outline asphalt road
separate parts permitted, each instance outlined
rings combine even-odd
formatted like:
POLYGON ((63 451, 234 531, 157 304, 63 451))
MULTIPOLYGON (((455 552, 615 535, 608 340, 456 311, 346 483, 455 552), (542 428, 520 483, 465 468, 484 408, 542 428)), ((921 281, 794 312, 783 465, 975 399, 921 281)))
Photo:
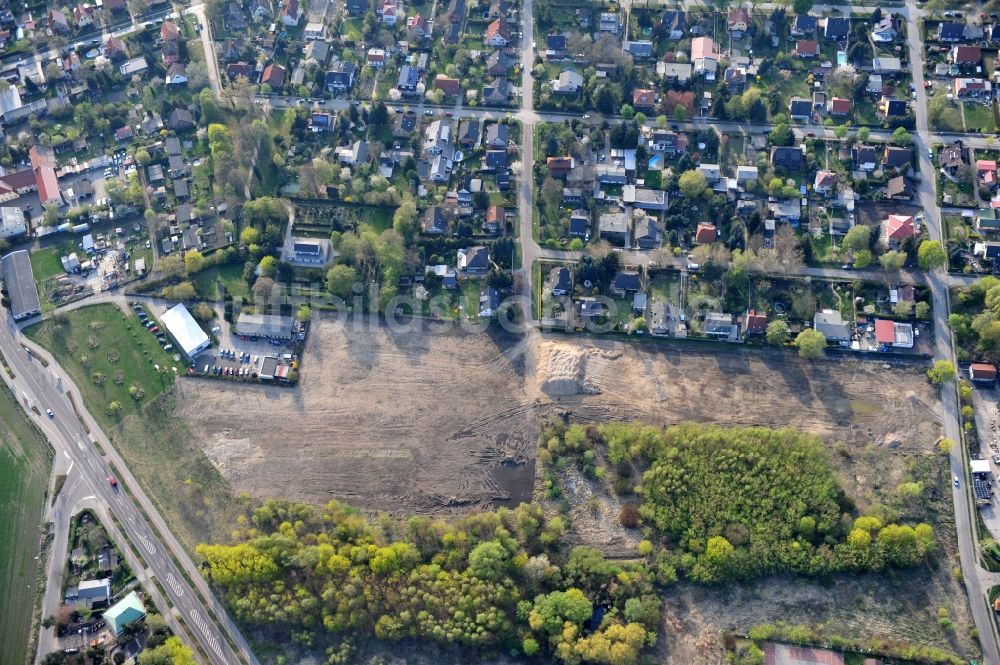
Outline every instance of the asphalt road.
POLYGON ((166 593, 166 597, 187 626, 188 635, 199 643, 213 665, 234 665, 243 662, 259 665, 245 640, 210 591, 196 568, 170 533, 139 485, 88 413, 84 416, 94 436, 108 453, 106 460, 94 444, 75 413, 66 393, 72 391, 78 404, 82 404, 79 394, 68 377, 48 354, 36 349, 30 355, 20 345, 25 342, 6 309, 0 309, 0 350, 17 376, 12 382, 6 373, 0 373, 52 444, 57 455, 71 462, 86 492, 123 526, 124 535, 142 558, 140 569, 148 577, 157 577, 166 593), (189 584, 172 559, 171 554, 180 562, 208 602, 219 621, 213 619, 206 604, 189 584), (170 542, 169 549, 149 527, 136 504, 141 505, 144 512, 170 542), (53 411, 54 417, 35 416, 29 406, 35 404, 44 415, 46 408, 53 411), (115 491, 107 480, 113 475, 117 477, 122 488, 115 491), (225 634, 239 646, 239 653, 231 648, 225 634), (50 365, 44 368, 37 357, 45 357, 50 365), (107 461, 112 461, 116 467, 113 472, 107 461))

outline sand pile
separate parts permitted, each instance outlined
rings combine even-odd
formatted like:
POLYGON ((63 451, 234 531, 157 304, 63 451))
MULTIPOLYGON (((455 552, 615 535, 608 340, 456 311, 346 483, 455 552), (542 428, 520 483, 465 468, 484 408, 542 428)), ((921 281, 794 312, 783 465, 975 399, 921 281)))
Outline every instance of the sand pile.
POLYGON ((555 397, 585 394, 601 394, 599 379, 609 361, 620 357, 620 353, 590 348, 554 343, 544 343, 540 351, 540 361, 538 371, 540 390, 550 397, 555 397))

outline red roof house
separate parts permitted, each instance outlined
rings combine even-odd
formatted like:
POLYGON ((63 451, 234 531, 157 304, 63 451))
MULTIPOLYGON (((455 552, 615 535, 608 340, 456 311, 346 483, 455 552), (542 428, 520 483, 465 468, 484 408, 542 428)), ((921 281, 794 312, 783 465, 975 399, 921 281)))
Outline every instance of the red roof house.
POLYGON ((997 368, 993 365, 981 363, 971 363, 969 370, 969 376, 972 381, 983 381, 988 382, 995 381, 997 377, 997 368))
POLYGON ((853 108, 853 103, 851 99, 839 98, 834 97, 830 102, 829 107, 829 111, 831 115, 843 116, 849 114, 853 108))
POLYGON ((715 241, 717 237, 717 229, 715 225, 706 223, 699 223, 697 227, 695 238, 696 243, 701 244, 707 244, 715 241))
POLYGON ((890 214, 884 222, 885 228, 885 235, 887 242, 890 246, 898 246, 902 241, 916 236, 916 229, 913 216, 905 215, 890 214))
POLYGON ((795 51, 797 56, 803 58, 811 58, 817 56, 820 51, 818 43, 816 40, 797 40, 795 51))
POLYGON ((459 80, 456 78, 448 77, 439 73, 434 80, 434 87, 442 91, 449 96, 455 96, 459 94, 460 90, 459 80))
POLYGON ((762 334, 766 332, 767 322, 767 318, 766 314, 756 312, 753 308, 747 311, 745 319, 745 329, 748 334, 762 334))
POLYGON ((637 89, 633 91, 633 97, 632 106, 637 109, 650 109, 654 108, 656 100, 656 94, 654 90, 648 89, 637 89))

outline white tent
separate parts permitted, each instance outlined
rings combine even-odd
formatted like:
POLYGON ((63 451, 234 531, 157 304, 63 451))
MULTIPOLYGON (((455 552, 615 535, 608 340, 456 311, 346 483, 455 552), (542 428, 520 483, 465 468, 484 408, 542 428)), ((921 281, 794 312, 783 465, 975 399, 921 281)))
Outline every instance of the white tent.
POLYGON ((183 304, 178 304, 160 317, 163 324, 180 349, 188 358, 192 358, 210 346, 210 341, 208 337, 183 304))
POLYGON ((989 474, 991 471, 989 460, 978 460, 974 459, 970 461, 971 472, 974 474, 989 474))

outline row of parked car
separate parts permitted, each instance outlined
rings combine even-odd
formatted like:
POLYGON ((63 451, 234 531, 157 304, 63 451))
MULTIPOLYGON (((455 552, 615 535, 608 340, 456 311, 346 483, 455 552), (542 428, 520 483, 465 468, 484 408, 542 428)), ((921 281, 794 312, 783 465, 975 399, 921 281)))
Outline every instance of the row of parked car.
POLYGON ((174 347, 167 339, 165 335, 160 330, 154 319, 150 320, 144 308, 141 303, 136 302, 131 305, 141 322, 156 338, 165 351, 172 351, 174 347))
POLYGON ((251 368, 245 367, 234 368, 232 367, 223 367, 216 365, 211 365, 205 364, 203 368, 203 375, 227 376, 243 378, 256 378, 256 373, 251 368))
POLYGON ((256 363, 259 357, 255 356, 251 356, 251 354, 247 352, 240 352, 238 353, 230 349, 220 349, 219 354, 220 358, 235 361, 237 360, 241 363, 249 363, 251 362, 256 363))

